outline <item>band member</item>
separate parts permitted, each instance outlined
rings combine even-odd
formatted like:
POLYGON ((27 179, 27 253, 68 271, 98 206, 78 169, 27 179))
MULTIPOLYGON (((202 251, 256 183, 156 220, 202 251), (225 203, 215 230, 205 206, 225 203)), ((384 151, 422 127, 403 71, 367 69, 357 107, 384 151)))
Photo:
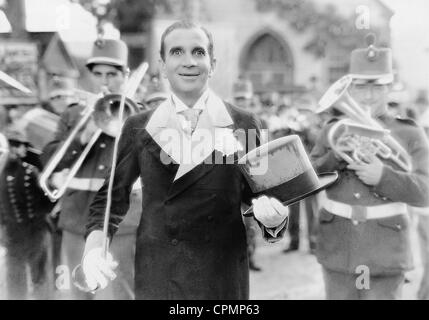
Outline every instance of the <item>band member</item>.
MULTIPOLYGON (((252 129, 256 133, 260 132, 258 122, 254 116, 221 100, 208 86, 208 80, 212 76, 216 62, 213 52, 213 40, 211 34, 204 28, 189 22, 176 22, 166 29, 161 38, 160 62, 163 75, 170 82, 172 93, 169 98, 156 109, 129 118, 125 124, 121 136, 116 171, 113 183, 111 215, 108 234, 112 237, 128 209, 128 195, 134 182, 140 174, 144 190, 143 214, 138 230, 136 253, 136 275, 135 290, 137 299, 248 299, 249 281, 246 236, 240 209, 242 200, 250 201, 250 189, 239 168, 233 164, 220 164, 203 162, 213 157, 232 156, 239 150, 236 143, 217 145, 222 151, 216 151, 211 144, 204 152, 207 158, 196 161, 181 160, 181 156, 187 157, 180 142, 171 146, 162 136, 171 133, 189 142, 198 133, 215 131, 228 132, 233 128, 252 129), (187 115, 194 112, 195 117, 187 115)), ((91 205, 83 267, 89 286, 95 289, 98 285, 102 288, 115 276, 113 270, 115 263, 109 253, 105 258, 102 246, 105 237, 102 231, 108 186, 106 181, 91 205)), ((264 196, 253 200, 254 213, 267 239, 274 240, 280 239, 286 229, 288 210, 278 200, 264 196)), ((248 139, 252 149, 257 145, 257 139, 248 139)))
POLYGON ((47 272, 48 248, 47 228, 44 218, 51 206, 50 202, 44 195, 38 184, 38 167, 26 161, 29 145, 28 140, 23 133, 24 129, 11 125, 6 132, 9 144, 9 150, 5 165, 0 174, 0 226, 2 230, 2 245, 5 249, 4 264, 4 270, 6 277, 6 286, 5 291, 7 299, 50 299, 49 293, 50 279, 47 272))
POLYGON ((65 112, 68 107, 77 103, 77 98, 75 94, 73 81, 70 79, 62 78, 55 76, 48 82, 49 98, 49 106, 52 112, 56 114, 60 115, 65 112))
MULTIPOLYGON (((312 152, 315 167, 322 171, 338 170, 340 177, 338 183, 326 190, 326 196, 321 204, 319 234, 317 249, 317 257, 323 268, 326 293, 328 299, 397 299, 401 297, 404 280, 404 273, 412 268, 412 258, 409 235, 410 227, 406 204, 420 207, 428 205, 429 177, 429 153, 428 142, 422 129, 409 119, 393 118, 387 111, 389 84, 393 81, 391 48, 376 48, 371 42, 368 48, 354 50, 351 54, 350 73, 353 79, 349 93, 364 113, 368 112, 385 128, 390 129, 390 134, 407 152, 411 160, 412 168, 409 172, 401 168, 401 164, 392 157, 385 160, 369 153, 364 159, 352 161, 348 164, 332 149, 327 141, 327 134, 337 120, 333 119, 329 122, 312 152)), ((342 103, 335 106, 347 115, 342 103)), ((394 154, 400 150, 390 146, 394 154)))
MULTIPOLYGON (((97 191, 101 186, 110 166, 114 141, 114 138, 106 134, 102 133, 92 148, 76 175, 72 180, 61 200, 61 210, 58 226, 62 231, 61 254, 61 265, 66 266, 70 272, 81 262, 81 254, 84 247, 84 240, 85 226, 89 212, 89 207, 97 191)), ((111 248, 120 262, 123 279, 112 284, 109 289, 99 293, 95 298, 108 299, 129 299, 133 297, 134 254, 135 248, 135 235, 138 222, 141 212, 141 190, 135 190, 130 194, 131 204, 130 213, 119 231, 111 248)), ((128 71, 127 63, 128 51, 126 44, 122 41, 109 39, 95 41, 92 54, 86 65, 91 74, 95 89, 101 95, 107 93, 121 93, 125 75, 128 71)), ((89 122, 75 139, 58 167, 59 171, 52 179, 54 185, 61 185, 68 173, 68 169, 75 161, 98 128, 91 118, 89 122)), ((58 131, 55 138, 44 150, 44 156, 45 162, 50 159, 55 151, 64 141, 82 116, 82 110, 89 106, 76 104, 67 109, 62 115, 58 131)), ((81 299, 94 298, 73 287, 64 289, 66 298, 81 299)))

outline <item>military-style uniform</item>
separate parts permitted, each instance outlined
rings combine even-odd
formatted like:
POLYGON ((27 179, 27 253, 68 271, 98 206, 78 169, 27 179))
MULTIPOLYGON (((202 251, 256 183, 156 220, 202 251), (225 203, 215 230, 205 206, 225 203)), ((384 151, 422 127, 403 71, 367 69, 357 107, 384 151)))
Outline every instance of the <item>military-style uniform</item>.
MULTIPOLYGON (((372 115, 377 115, 378 124, 390 131, 390 135, 404 148, 411 162, 411 171, 405 171, 391 156, 386 160, 380 157, 382 164, 376 159, 368 158, 369 164, 360 164, 353 163, 348 170, 346 160, 351 161, 331 149, 327 140, 327 134, 336 120, 330 121, 325 127, 311 154, 314 167, 319 171, 328 171, 339 170, 339 181, 326 191, 326 195, 321 201, 319 233, 317 247, 317 257, 323 268, 327 299, 399 299, 401 295, 405 272, 413 267, 412 253, 410 245, 410 226, 407 206, 423 207, 429 205, 429 145, 424 130, 411 120, 395 118, 390 116, 384 103, 388 89, 387 85, 393 81, 392 62, 392 54, 389 48, 377 49, 372 41, 366 49, 356 49, 351 53, 350 75, 352 82, 352 98, 356 98, 357 106, 351 104, 350 108, 362 108, 361 104, 368 104, 372 115)), ((353 118, 349 110, 339 104, 334 106, 353 118)), ((371 119, 366 119, 362 112, 362 123, 371 126, 371 119)), ((390 146, 394 155, 400 150, 390 146)))
POLYGON ((10 157, 0 175, 0 219, 2 230, 2 245, 6 248, 5 264, 6 282, 7 286, 6 293, 8 299, 24 299, 28 298, 45 299, 49 298, 48 274, 46 269, 48 256, 47 228, 44 218, 49 209, 49 201, 38 186, 38 168, 18 158, 14 159, 10 157))
MULTIPOLYGON (((89 212, 89 207, 96 193, 101 186, 111 166, 114 138, 103 132, 96 141, 61 199, 61 209, 58 226, 62 231, 61 256, 61 264, 67 266, 70 273, 81 261, 85 244, 84 234, 89 212)), ((119 234, 110 245, 110 250, 119 265, 118 279, 104 290, 98 292, 95 296, 81 292, 73 286, 68 290, 63 291, 66 298, 77 299, 128 299, 133 298, 135 236, 141 213, 141 188, 132 192, 130 196, 130 211, 126 220, 121 226, 119 234)), ((107 65, 119 68, 125 72, 127 63, 128 50, 126 45, 123 41, 110 39, 98 39, 94 44, 91 56, 87 61, 86 66, 90 71, 96 65, 107 65)), ((66 139, 74 127, 82 117, 81 112, 85 106, 75 104, 66 109, 62 115, 55 139, 45 147, 43 158, 45 164, 51 158, 55 151, 66 139)), ((59 171, 72 166, 86 146, 80 143, 79 133, 68 149, 61 162, 55 170, 59 171)))
MULTIPOLYGON (((354 171, 348 170, 346 162, 337 158, 329 147, 326 140, 326 132, 331 126, 326 127, 322 136, 311 153, 314 167, 321 172, 339 170, 339 179, 337 183, 326 191, 326 198, 322 203, 320 214, 320 221, 317 254, 318 260, 328 272, 336 272, 342 276, 347 275, 355 276, 360 274, 359 268, 368 268, 371 277, 398 276, 397 281, 401 281, 404 272, 410 270, 413 266, 409 235, 409 218, 406 210, 405 203, 414 206, 427 206, 429 202, 429 152, 428 143, 423 130, 410 120, 406 120, 391 118, 384 118, 383 124, 408 152, 412 159, 413 169, 411 173, 406 173, 399 169, 397 165, 389 160, 384 168, 381 180, 378 185, 371 187, 359 180, 354 171), (365 216, 373 207, 387 214, 385 218, 367 220, 365 216), (332 211, 341 210, 346 211, 351 208, 351 219, 345 218, 332 211)), ((369 294, 369 290, 362 290, 354 296, 346 296, 347 291, 337 287, 332 293, 331 297, 344 298, 365 298, 361 295, 369 294)), ((331 274, 327 276, 336 276, 331 274)))
MULTIPOLYGON (((63 236, 61 248, 61 261, 71 270, 80 263, 83 254, 85 226, 87 222, 90 205, 110 168, 113 148, 114 138, 102 133, 92 148, 61 200, 61 209, 58 226, 63 232, 63 236)), ((112 244, 111 250, 114 257, 123 263, 119 266, 131 289, 133 282, 133 274, 134 253, 133 249, 124 250, 124 245, 128 243, 135 243, 135 235, 141 212, 139 201, 141 197, 140 191, 136 190, 131 194, 131 207, 129 216, 121 226, 118 236, 112 244)), ((43 155, 44 163, 50 158, 58 147, 65 139, 70 131, 80 119, 83 106, 76 104, 63 113, 56 138, 45 147, 43 155)), ((84 147, 77 138, 69 148, 58 168, 59 170, 70 167, 80 155, 84 147)), ((122 288, 121 281, 111 283, 120 287, 112 289, 117 293, 121 292, 121 296, 115 295, 118 299, 130 299, 128 288, 122 288)), ((90 295, 84 295, 75 288, 71 288, 73 298, 90 298, 90 295)), ((112 296, 108 294, 108 290, 103 290, 97 296, 111 298, 112 296)))

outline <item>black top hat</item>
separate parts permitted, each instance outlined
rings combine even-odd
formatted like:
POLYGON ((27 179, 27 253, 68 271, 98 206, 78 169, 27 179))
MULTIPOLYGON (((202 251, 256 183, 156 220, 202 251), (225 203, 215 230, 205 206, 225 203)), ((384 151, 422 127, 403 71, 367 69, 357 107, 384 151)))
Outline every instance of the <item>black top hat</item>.
MULTIPOLYGON (((244 174, 253 192, 258 195, 265 195, 276 198, 285 205, 290 205, 322 190, 330 186, 337 180, 338 176, 337 172, 324 173, 317 175, 314 170, 306 153, 303 145, 300 139, 297 135, 290 135, 269 142, 251 151, 241 158, 238 163, 244 174)), ((248 210, 244 215, 250 215, 252 210, 248 210)))

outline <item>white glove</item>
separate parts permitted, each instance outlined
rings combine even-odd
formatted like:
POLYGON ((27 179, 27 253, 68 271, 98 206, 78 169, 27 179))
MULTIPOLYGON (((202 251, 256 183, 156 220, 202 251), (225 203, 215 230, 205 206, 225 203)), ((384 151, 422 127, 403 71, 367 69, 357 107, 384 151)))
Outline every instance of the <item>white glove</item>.
POLYGON ((108 251, 105 258, 103 254, 103 249, 100 245, 100 231, 93 231, 88 237, 85 247, 85 253, 82 262, 82 269, 88 286, 91 290, 95 290, 99 288, 104 289, 110 281, 115 279, 116 275, 113 270, 118 266, 118 262, 114 261, 112 256, 108 251), (98 246, 94 247, 93 246, 98 244, 98 246))
POLYGON ((262 196, 257 199, 252 200, 254 216, 259 221, 267 228, 273 228, 277 227, 288 217, 289 213, 288 207, 283 205, 280 201, 275 198, 264 196, 262 196))

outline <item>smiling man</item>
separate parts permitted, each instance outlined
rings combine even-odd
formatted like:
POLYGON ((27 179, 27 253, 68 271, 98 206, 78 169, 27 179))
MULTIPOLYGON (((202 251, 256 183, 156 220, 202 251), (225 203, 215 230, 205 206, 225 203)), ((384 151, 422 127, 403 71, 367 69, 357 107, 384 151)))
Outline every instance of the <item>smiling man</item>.
MULTIPOLYGON (((134 182, 140 174, 144 190, 143 213, 137 236, 135 290, 137 299, 247 299, 249 295, 249 280, 245 230, 242 220, 240 207, 243 200, 249 204, 253 196, 245 178, 236 164, 209 164, 203 161, 190 164, 178 162, 160 137, 167 130, 175 130, 180 137, 191 140, 200 130, 229 129, 253 130, 259 133, 259 122, 251 114, 225 102, 209 89, 208 82, 213 73, 216 63, 213 52, 213 38, 207 30, 191 22, 176 22, 164 31, 161 41, 160 60, 163 76, 168 79, 172 92, 169 98, 155 109, 129 118, 124 127, 120 138, 116 173, 114 177, 109 237, 115 233, 128 208, 128 195, 134 182), (168 158, 172 161, 161 161, 168 158)), ((113 270, 116 264, 109 253, 106 259, 102 256, 103 232, 103 217, 106 204, 108 184, 107 180, 91 205, 91 212, 87 230, 87 239, 83 262, 83 269, 90 287, 105 287, 115 275, 113 270)), ((271 242, 282 238, 287 223, 288 209, 274 198, 262 197, 253 200, 255 218, 258 222, 265 238, 271 242)), ((218 151, 211 148, 206 156, 211 157, 218 151)), ((257 147, 258 139, 250 148, 257 147)))

